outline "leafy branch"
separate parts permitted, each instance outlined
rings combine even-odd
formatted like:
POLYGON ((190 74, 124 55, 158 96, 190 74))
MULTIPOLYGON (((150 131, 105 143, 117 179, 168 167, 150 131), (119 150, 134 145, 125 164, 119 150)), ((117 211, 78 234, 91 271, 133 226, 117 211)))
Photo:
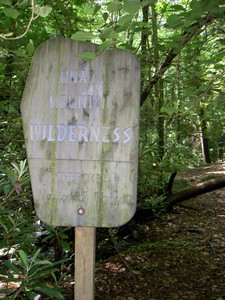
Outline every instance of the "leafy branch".
POLYGON ((30 259, 27 253, 21 249, 18 252, 20 261, 17 265, 9 260, 4 260, 3 263, 8 270, 6 271, 3 270, 3 274, 5 274, 8 282, 17 282, 19 286, 14 290, 9 292, 8 289, 2 290, 1 293, 6 292, 8 297, 12 295, 12 299, 15 299, 23 293, 30 299, 33 299, 40 294, 36 294, 40 292, 52 298, 63 299, 64 298, 58 288, 54 286, 50 287, 46 284, 42 282, 40 282, 40 278, 44 278, 49 275, 53 276, 55 283, 56 281, 55 273, 58 269, 54 266, 58 263, 53 263, 45 259, 43 260, 39 260, 37 259, 41 251, 40 247, 33 255, 30 259))
POLYGON ((23 161, 22 162, 21 160, 19 165, 15 163, 11 163, 14 168, 12 171, 8 168, 0 168, 0 169, 8 178, 10 185, 6 186, 7 187, 5 191, 4 191, 6 195, 3 198, 3 200, 1 204, 0 205, 0 210, 4 206, 7 201, 16 190, 17 195, 21 193, 22 191, 22 186, 28 183, 29 181, 28 167, 26 165, 26 160, 23 161))
MULTIPOLYGON (((26 27, 25 31, 21 34, 17 36, 8 36, 13 34, 14 33, 9 33, 1 35, 0 36, 1 39, 6 40, 15 40, 23 38, 28 32, 33 21, 37 19, 39 16, 44 17, 46 17, 52 10, 53 9, 49 6, 44 6, 40 7, 36 5, 35 4, 35 0, 31 0, 31 16, 26 27), (35 15, 36 13, 36 17, 35 15)), ((15 15, 15 11, 16 11, 18 15, 20 13, 16 10, 12 13, 13 12, 7 14, 9 14, 9 17, 11 17, 15 18, 14 13, 15 15)))
POLYGON ((24 32, 20 35, 14 37, 10 37, 6 36, 9 34, 1 35, 0 37, 5 40, 16 40, 21 38, 25 36, 27 33, 30 27, 32 22, 36 19, 37 19, 39 15, 35 16, 34 17, 35 11, 35 7, 34 0, 31 0, 31 16, 28 23, 26 28, 24 32))
POLYGON ((215 17, 211 16, 209 16, 204 19, 205 22, 196 22, 191 25, 182 33, 179 45, 180 46, 172 48, 167 55, 164 61, 156 72, 151 79, 148 84, 143 91, 141 95, 141 106, 147 98, 156 83, 161 79, 164 74, 170 67, 172 63, 177 56, 184 47, 190 42, 193 37, 199 34, 210 24, 215 20, 215 17))

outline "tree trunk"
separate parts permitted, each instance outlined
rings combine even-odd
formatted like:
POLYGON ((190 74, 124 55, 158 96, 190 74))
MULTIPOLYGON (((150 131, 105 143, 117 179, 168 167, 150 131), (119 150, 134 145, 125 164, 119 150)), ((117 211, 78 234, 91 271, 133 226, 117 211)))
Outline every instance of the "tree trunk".
POLYGON ((143 85, 145 81, 149 81, 149 80, 151 77, 151 68, 152 60, 151 55, 152 55, 150 50, 149 49, 149 31, 148 27, 149 17, 149 6, 147 5, 142 8, 142 22, 147 25, 143 26, 141 34, 141 45, 140 43, 141 49, 141 62, 143 66, 142 71, 142 84, 141 82, 142 87, 140 88, 143 88, 143 85))
POLYGON ((201 106, 199 113, 200 122, 201 134, 201 143, 202 149, 203 159, 205 163, 209 163, 210 165, 211 161, 210 155, 209 148, 207 133, 207 128, 205 116, 204 110, 201 106))
POLYGON ((220 177, 218 178, 213 179, 200 183, 199 183, 193 186, 188 187, 182 190, 175 193, 171 193, 167 198, 168 203, 168 208, 170 208, 175 205, 181 202, 198 196, 221 188, 225 187, 225 177, 220 177))
MULTIPOLYGON (((149 37, 148 29, 147 25, 144 25, 141 34, 141 48, 142 58, 143 56, 145 60, 147 58, 145 57, 149 55, 147 47, 148 43, 148 35, 149 37)), ((142 8, 142 13, 143 17, 142 19, 145 24, 148 24, 149 19, 148 14, 149 16, 149 6, 147 5, 142 8)))
MULTIPOLYGON (((158 118, 157 123, 158 146, 158 155, 160 162, 163 158, 164 154, 164 126, 165 120, 163 116, 161 116, 161 110, 164 104, 163 78, 162 80, 161 78, 157 83, 154 88, 153 93, 154 98, 157 109, 158 118)), ((157 71, 159 67, 159 51, 158 30, 158 18, 157 13, 154 5, 153 4, 151 8, 152 12, 152 39, 153 55, 153 59, 155 72, 158 72, 157 71)), ((164 191, 164 189, 162 185, 161 186, 161 182, 163 182, 162 174, 159 174, 158 182, 158 195, 162 195, 164 191)))
MULTIPOLYGON (((158 117, 157 123, 158 143, 158 156, 161 161, 164 155, 164 123, 165 121, 163 116, 161 116, 161 110, 164 104, 163 82, 162 79, 155 85, 154 90, 154 97, 157 109, 158 117)), ((158 26, 157 13, 154 5, 152 5, 152 33, 153 31, 152 38, 153 53, 154 67, 155 71, 157 71, 159 67, 159 52, 158 31, 158 26)))

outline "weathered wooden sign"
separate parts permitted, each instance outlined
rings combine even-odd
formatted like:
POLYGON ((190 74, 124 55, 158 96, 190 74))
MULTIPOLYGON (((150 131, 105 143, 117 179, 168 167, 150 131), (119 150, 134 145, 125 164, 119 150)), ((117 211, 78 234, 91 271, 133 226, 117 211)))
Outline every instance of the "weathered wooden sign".
POLYGON ((33 58, 22 100, 21 108, 24 132, 35 207, 37 213, 42 221, 54 226, 87 226, 104 227, 119 226, 127 222, 134 214, 136 207, 137 171, 138 151, 139 97, 140 93, 140 66, 138 61, 132 53, 117 49, 111 49, 100 55, 90 62, 85 62, 76 56, 87 51, 97 53, 97 46, 90 43, 79 42, 64 38, 56 38, 44 42, 37 50, 33 58))

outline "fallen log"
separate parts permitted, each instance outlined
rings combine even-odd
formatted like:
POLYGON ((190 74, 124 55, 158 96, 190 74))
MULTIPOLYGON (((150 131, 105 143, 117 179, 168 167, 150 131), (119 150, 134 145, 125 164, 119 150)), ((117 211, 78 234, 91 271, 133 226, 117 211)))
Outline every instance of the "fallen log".
POLYGON ((202 182, 192 186, 186 188, 174 193, 173 192, 169 193, 167 197, 168 205, 168 209, 181 202, 198 196, 215 190, 220 189, 225 187, 225 176, 221 177, 219 177, 202 182))

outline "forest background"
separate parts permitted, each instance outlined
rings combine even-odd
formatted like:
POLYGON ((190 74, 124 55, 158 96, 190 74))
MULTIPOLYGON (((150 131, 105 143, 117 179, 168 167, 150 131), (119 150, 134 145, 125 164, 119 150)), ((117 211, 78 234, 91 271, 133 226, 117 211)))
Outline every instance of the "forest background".
MULTIPOLYGON (((90 41, 99 45, 99 54, 111 47, 116 47, 134 52, 141 62, 142 84, 141 88, 138 199, 138 207, 147 208, 158 214, 165 208, 165 195, 172 172, 186 168, 195 167, 203 163, 213 163, 222 158, 225 134, 224 76, 225 32, 225 0, 173 0, 167 1, 159 0, 89 1, 85 0, 55 1, 22 1, 0 0, 0 110, 0 194, 1 198, 0 209, 0 252, 3 269, 2 274, 10 281, 20 282, 18 288, 11 290, 11 300, 20 294, 32 300, 39 292, 54 297, 62 298, 61 289, 65 280, 70 278, 69 272, 63 273, 63 266, 69 264, 73 250, 69 228, 53 228, 40 223, 33 210, 32 196, 21 122, 20 104, 25 83, 31 60, 36 48, 47 39, 62 36, 81 41, 90 41), (44 282, 38 282, 38 278, 47 276, 52 275, 51 287, 44 282)), ((110 230, 109 234, 113 239, 116 231, 110 230)), ((93 59, 87 56, 84 60, 93 59)))

